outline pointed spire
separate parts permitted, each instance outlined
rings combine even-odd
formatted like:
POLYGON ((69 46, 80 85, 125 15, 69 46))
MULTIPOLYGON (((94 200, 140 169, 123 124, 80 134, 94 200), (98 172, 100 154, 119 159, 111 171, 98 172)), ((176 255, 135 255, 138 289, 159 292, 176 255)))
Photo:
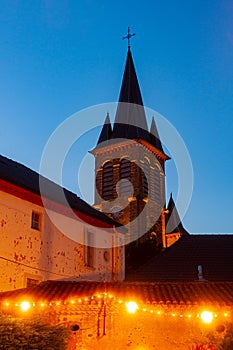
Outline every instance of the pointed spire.
POLYGON ((111 139, 112 135, 112 129, 110 120, 109 115, 109 113, 107 113, 106 119, 99 137, 97 144, 98 145, 104 142, 106 142, 111 139))
POLYGON ((156 148, 162 152, 164 153, 163 149, 158 132, 155 121, 154 117, 152 117, 151 128, 150 127, 151 144, 156 148))
POLYGON ((150 142, 150 138, 149 136, 147 122, 140 89, 135 69, 131 52, 130 48, 129 46, 127 57, 120 93, 119 100, 114 124, 112 137, 115 138, 142 139, 146 141, 150 142))
POLYGON ((143 103, 139 85, 133 60, 130 48, 129 46, 128 50, 126 63, 123 77, 121 89, 119 98, 119 102, 132 103, 137 104, 143 106, 143 103))
POLYGON ((174 201, 171 192, 167 210, 168 210, 168 214, 166 217, 166 233, 174 233, 178 232, 182 234, 183 235, 187 235, 189 234, 183 226, 174 201))
MULTIPOLYGON (((101 147, 100 143, 105 141, 117 142, 121 139, 137 140, 143 144, 144 140, 146 144, 155 148, 164 155, 164 160, 170 159, 163 151, 156 126, 154 120, 152 120, 151 131, 149 132, 144 108, 139 84, 130 48, 129 45, 125 67, 117 109, 113 126, 112 128, 110 122, 106 117, 106 120, 99 138, 97 145, 101 147)), ((124 37, 129 40, 132 35, 128 31, 128 36, 124 37)), ((105 144, 109 146, 109 142, 105 144)))

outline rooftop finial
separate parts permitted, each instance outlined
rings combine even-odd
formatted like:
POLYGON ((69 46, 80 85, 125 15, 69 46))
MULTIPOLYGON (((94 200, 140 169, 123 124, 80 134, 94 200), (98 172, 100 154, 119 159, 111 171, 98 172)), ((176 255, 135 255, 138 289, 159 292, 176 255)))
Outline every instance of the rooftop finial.
POLYGON ((130 27, 128 27, 128 32, 127 36, 122 37, 122 40, 127 39, 128 41, 128 48, 130 48, 130 38, 136 35, 135 33, 131 34, 130 31, 130 27))

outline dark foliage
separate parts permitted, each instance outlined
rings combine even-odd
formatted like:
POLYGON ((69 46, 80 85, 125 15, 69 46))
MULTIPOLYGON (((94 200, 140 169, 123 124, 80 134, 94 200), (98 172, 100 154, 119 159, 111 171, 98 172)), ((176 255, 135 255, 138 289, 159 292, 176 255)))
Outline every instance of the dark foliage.
POLYGON ((52 326, 47 324, 39 319, 29 320, 24 320, 20 319, 12 318, 8 316, 0 316, 0 350, 66 350, 68 342, 69 334, 68 330, 63 327, 59 326, 52 326))
POLYGON ((219 345, 219 350, 232 350, 233 348, 233 324, 230 324, 227 329, 226 333, 222 342, 220 346, 219 345))

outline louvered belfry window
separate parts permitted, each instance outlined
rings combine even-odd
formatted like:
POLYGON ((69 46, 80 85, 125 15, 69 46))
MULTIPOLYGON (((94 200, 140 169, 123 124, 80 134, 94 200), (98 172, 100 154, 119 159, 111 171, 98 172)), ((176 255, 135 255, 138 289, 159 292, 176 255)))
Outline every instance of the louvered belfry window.
POLYGON ((113 165, 111 161, 109 161, 105 163, 103 167, 103 192, 102 190, 103 195, 103 199, 108 200, 113 198, 113 165))
POLYGON ((131 174, 131 165, 129 160, 127 159, 122 159, 120 163, 120 180, 127 180, 125 181, 121 181, 120 184, 120 196, 127 196, 132 195, 131 174))

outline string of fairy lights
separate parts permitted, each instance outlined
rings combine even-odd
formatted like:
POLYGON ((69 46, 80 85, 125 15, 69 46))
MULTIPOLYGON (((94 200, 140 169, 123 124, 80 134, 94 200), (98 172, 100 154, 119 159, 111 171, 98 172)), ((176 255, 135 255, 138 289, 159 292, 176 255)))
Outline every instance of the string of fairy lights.
POLYGON ((142 313, 154 315, 154 317, 166 317, 184 319, 192 319, 196 318, 201 320, 205 323, 210 323, 216 319, 221 317, 225 318, 229 318, 230 314, 229 310, 215 312, 210 308, 200 308, 198 312, 183 308, 183 310, 179 309, 179 307, 172 307, 159 305, 148 305, 146 306, 131 300, 126 301, 122 299, 116 298, 111 294, 106 292, 101 294, 96 294, 90 297, 74 298, 70 298, 64 301, 39 301, 35 302, 26 298, 19 301, 7 300, 1 302, 1 307, 2 311, 9 312, 15 311, 26 314, 32 311, 44 310, 46 308, 54 308, 57 312, 61 311, 61 307, 74 307, 92 305, 98 306, 104 304, 108 307, 110 307, 114 304, 115 308, 123 307, 127 313, 131 314, 142 313))

